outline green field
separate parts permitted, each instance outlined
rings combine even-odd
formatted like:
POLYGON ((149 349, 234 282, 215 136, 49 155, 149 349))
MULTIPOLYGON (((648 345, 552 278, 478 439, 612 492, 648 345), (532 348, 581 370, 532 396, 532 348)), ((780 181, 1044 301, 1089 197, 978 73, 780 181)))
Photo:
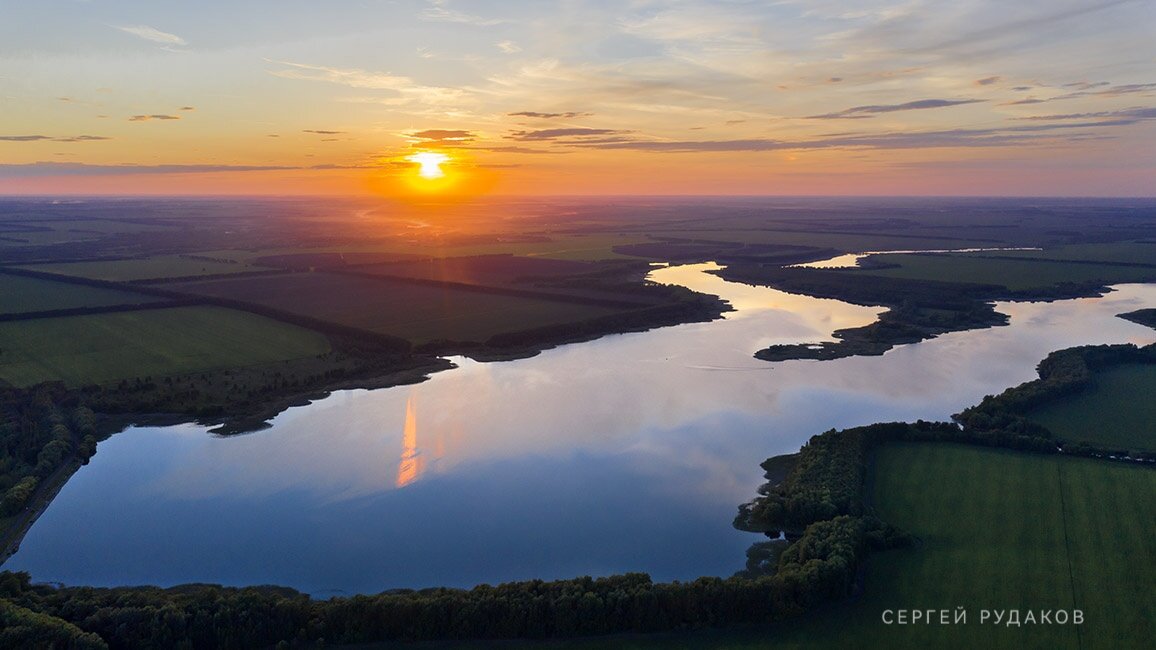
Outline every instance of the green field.
POLYGON ((137 293, 99 288, 41 279, 4 274, 0 274, 0 314, 10 314, 63 309, 97 307, 126 304, 140 304, 155 302, 157 298, 137 293))
POLYGON ((1078 244, 1040 250, 1012 251, 990 251, 968 255, 987 257, 1012 257, 1063 260, 1150 264, 1156 264, 1156 243, 1130 242, 1116 242, 1104 244, 1078 244))
POLYGON ((472 244, 444 247, 431 246, 427 247, 418 246, 416 251, 440 257, 502 254, 570 260, 591 261, 628 257, 614 252, 612 248, 622 245, 652 241, 649 237, 630 234, 593 234, 591 235, 551 235, 551 242, 519 242, 472 244))
POLYGON ((26 386, 49 380, 62 380, 73 386, 111 382, 145 376, 158 377, 183 373, 267 363, 322 354, 330 349, 327 339, 319 334, 248 313, 213 307, 181 307, 0 323, 0 379, 17 386, 26 386))
POLYGON ((31 270, 57 274, 112 281, 127 281, 177 277, 189 277, 216 274, 229 274, 265 270, 263 267, 209 260, 177 255, 161 255, 147 258, 109 261, 58 263, 54 264, 38 264, 25 267, 31 270))
POLYGON ((999 285, 1012 290, 1020 290, 1046 287, 1064 282, 1084 282, 1093 281, 1108 284, 1156 280, 1156 268, 1084 264, 1075 265, 1058 262, 1005 259, 987 259, 964 255, 914 255, 897 254, 877 257, 878 261, 888 264, 897 264, 899 268, 859 269, 844 272, 910 279, 949 281, 999 285))
POLYGON ((873 496, 881 517, 917 535, 923 543, 916 549, 876 554, 869 562, 862 599, 817 615, 796 628, 785 627, 786 647, 815 647, 1147 648, 1156 632, 1156 565, 1151 544, 1156 537, 1156 470, 1090 459, 1042 456, 972 447, 926 443, 887 446, 879 451, 873 474, 873 496), (1083 609, 1087 622, 1077 630, 1070 625, 980 626, 978 610, 983 609, 1083 609), (954 609, 961 604, 968 609, 968 625, 883 625, 880 619, 885 608, 954 609))
POLYGON ((1047 427, 1060 439, 1071 442, 1087 442, 1101 447, 1151 451, 1156 450, 1156 386, 1156 365, 1134 364, 1113 367, 1095 372, 1093 385, 1080 393, 1046 405, 1028 414, 1029 418, 1047 427))
POLYGON ((550 300, 490 294, 388 280, 324 273, 297 273, 287 275, 219 280, 172 285, 173 289, 261 304, 327 321, 405 338, 417 343, 440 339, 481 342, 496 334, 584 320, 619 312, 611 308, 550 300))
POLYGON ((647 231, 652 234, 680 238, 736 242, 750 244, 769 244, 792 245, 843 250, 849 252, 858 252, 876 250, 900 250, 953 249, 992 246, 991 241, 948 238, 941 238, 933 236, 907 236, 882 233, 826 232, 812 230, 791 230, 772 223, 769 229, 758 228, 729 230, 723 229, 684 229, 657 227, 647 231))
MULTIPOLYGON (((872 554, 867 565, 864 594, 849 602, 831 606, 804 619, 765 628, 704 631, 686 635, 660 635, 562 641, 543 645, 554 649, 637 648, 737 649, 890 648, 989 648, 1106 649, 1149 648, 1156 632, 1156 568, 1151 541, 1156 539, 1156 470, 1092 459, 1038 455, 949 444, 890 444, 879 451, 872 476, 874 502, 882 518, 915 534, 920 541, 916 548, 872 554), (1071 625, 1025 625, 1017 627, 979 623, 980 609, 1059 610, 1083 609, 1086 621, 1078 630, 1071 625), (886 625, 880 620, 884 609, 954 609, 962 604, 968 612, 966 625, 886 625)), ((435 647, 523 647, 516 644, 449 644, 435 647)))

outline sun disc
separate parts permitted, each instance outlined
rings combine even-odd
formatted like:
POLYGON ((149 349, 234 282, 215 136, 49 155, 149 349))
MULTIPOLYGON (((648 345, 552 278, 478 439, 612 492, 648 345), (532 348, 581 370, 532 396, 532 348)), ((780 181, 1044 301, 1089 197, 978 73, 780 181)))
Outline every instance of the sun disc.
POLYGON ((423 152, 409 156, 408 160, 419 165, 418 173, 422 178, 429 179, 435 179, 442 178, 446 173, 441 169, 441 165, 449 161, 449 156, 440 153, 428 152, 423 152))

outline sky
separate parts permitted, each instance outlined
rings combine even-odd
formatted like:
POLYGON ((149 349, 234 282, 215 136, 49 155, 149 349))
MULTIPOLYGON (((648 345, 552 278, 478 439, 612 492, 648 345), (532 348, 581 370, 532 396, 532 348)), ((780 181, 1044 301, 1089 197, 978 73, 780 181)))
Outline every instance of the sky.
POLYGON ((336 0, 0 0, 0 194, 376 194, 392 196, 569 195, 973 195, 1156 196, 1156 3, 1151 0, 952 0, 606 1, 336 0), (439 178, 422 177, 413 154, 445 154, 439 178))

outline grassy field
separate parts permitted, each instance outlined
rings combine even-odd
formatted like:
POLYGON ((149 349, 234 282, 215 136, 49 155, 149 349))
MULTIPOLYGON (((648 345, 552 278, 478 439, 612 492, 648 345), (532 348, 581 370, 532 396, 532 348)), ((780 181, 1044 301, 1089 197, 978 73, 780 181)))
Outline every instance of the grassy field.
POLYGON ((919 536, 920 548, 874 555, 868 567, 865 592, 859 601, 824 612, 796 628, 784 629, 784 647, 814 647, 1147 648, 1156 632, 1156 565, 1151 544, 1156 537, 1156 470, 1089 459, 1042 456, 945 444, 909 444, 884 447, 875 462, 873 495, 881 517, 919 536), (1077 630, 1070 625, 995 626, 978 624, 979 609, 1083 609, 1087 622, 1077 630), (888 608, 954 609, 961 604, 968 609, 968 625, 882 625, 880 616, 888 608))
MULTIPOLYGON (((873 473, 873 496, 881 517, 919 536, 918 548, 872 554, 865 576, 866 590, 856 600, 830 607, 807 618, 767 628, 706 631, 685 635, 634 636, 555 642, 543 647, 591 650, 597 648, 693 649, 932 648, 991 648, 1108 649, 1149 648, 1156 631, 1156 564, 1151 541, 1156 538, 1156 471, 1150 468, 1079 458, 1037 455, 948 444, 892 444, 879 451, 873 473), (1033 610, 1082 609, 1086 620, 1078 630, 1071 625, 1028 625, 1016 627, 978 623, 981 608, 1033 610), (954 609, 961 604, 967 609, 967 625, 884 625, 880 619, 884 609, 954 609)), ((501 643, 428 647, 536 647, 501 643)))
POLYGON ((261 267, 174 255, 164 255, 140 259, 31 265, 24 268, 37 271, 88 278, 113 281, 127 281, 174 277, 188 277, 215 274, 229 274, 260 270, 266 267, 261 267))
POLYGON ((213 369, 251 365, 317 355, 330 350, 327 339, 316 333, 247 313, 214 307, 182 307, 0 323, 0 380, 19 386, 27 386, 43 381, 60 379, 73 386, 110 382, 148 376, 156 377, 213 369))
POLYGON ((1034 251, 992 251, 974 254, 975 256, 994 257, 1013 257, 1064 260, 1151 264, 1156 264, 1156 243, 1128 242, 1117 242, 1106 244, 1079 244, 1034 251))
POLYGON ((610 233, 606 234, 578 235, 560 234, 550 236, 551 242, 498 242, 494 241, 474 243, 453 241, 444 244, 435 239, 423 240, 384 239, 376 242, 329 246, 289 248, 272 248, 252 250, 213 250, 200 254, 245 262, 269 256, 301 254, 323 255, 331 253, 361 255, 375 254, 396 255, 399 260, 414 255, 440 258, 506 254, 553 259, 585 261, 630 258, 613 252, 614 246, 652 241, 648 236, 610 233))
POLYGON ((493 286, 514 284, 517 280, 596 272, 601 267, 588 262, 537 257, 494 255, 451 258, 439 258, 427 261, 412 261, 371 265, 357 268, 360 272, 435 280, 440 281, 493 286))
MULTIPOLYGON (((849 252, 859 252, 875 250, 914 250, 967 248, 1000 245, 984 240, 910 236, 871 233, 821 232, 802 230, 794 231, 786 229, 767 230, 762 229, 738 230, 655 228, 651 234, 681 238, 737 242, 751 244, 774 244, 808 246, 819 248, 832 248, 849 252)), ((770 228, 782 228, 773 224, 770 228)))
POLYGON ((1156 389, 1156 365, 1135 364, 1114 367, 1096 372, 1094 385, 1081 393, 1044 406, 1029 414, 1029 418, 1047 427, 1063 440, 1073 442, 1086 442, 1105 447, 1135 450, 1156 450, 1156 389))
POLYGON ((1050 286, 1058 283, 1094 281, 1108 284, 1156 280, 1156 268, 1131 267, 1085 264, 1074 265, 1057 262, 1004 259, 987 259, 964 255, 896 255, 880 256, 879 261, 889 264, 898 264, 899 268, 849 270, 845 272, 901 278, 967 282, 1000 285, 1012 290, 1019 290, 1050 286))
POLYGON ((131 304, 140 304, 154 302, 159 299, 149 296, 130 292, 105 289, 19 276, 0 274, 0 314, 24 313, 38 311, 131 304))
POLYGON ((611 249, 621 245, 651 241, 648 236, 607 233, 587 235, 551 235, 552 242, 519 242, 472 244, 442 248, 432 246, 428 248, 417 247, 420 252, 438 256, 462 256, 500 254, 508 254, 566 260, 591 261, 628 257, 616 253, 611 249))
POLYGON ((496 334, 583 320, 618 312, 611 308, 521 297, 496 295, 388 280, 322 273, 298 273, 290 275, 172 284, 173 289, 257 303, 319 319, 405 338, 417 343, 439 339, 483 341, 496 334))

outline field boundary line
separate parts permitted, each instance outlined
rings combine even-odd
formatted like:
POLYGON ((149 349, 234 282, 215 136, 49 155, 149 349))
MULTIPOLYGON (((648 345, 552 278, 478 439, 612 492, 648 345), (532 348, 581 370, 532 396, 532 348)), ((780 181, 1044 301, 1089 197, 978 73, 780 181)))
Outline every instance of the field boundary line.
MULTIPOLYGON (((1066 499, 1064 495, 1064 487, 1065 483, 1064 479, 1062 458, 1057 464, 1057 471, 1058 489, 1061 501, 1061 516, 1065 541, 1065 556, 1067 561, 1070 584, 1072 595, 1073 610, 1077 609, 1076 594, 1076 587, 1072 565, 1072 557, 1066 505, 1066 499)), ((1078 646, 1082 650, 1082 634, 1079 626, 1074 626, 1076 631, 1078 646)))

